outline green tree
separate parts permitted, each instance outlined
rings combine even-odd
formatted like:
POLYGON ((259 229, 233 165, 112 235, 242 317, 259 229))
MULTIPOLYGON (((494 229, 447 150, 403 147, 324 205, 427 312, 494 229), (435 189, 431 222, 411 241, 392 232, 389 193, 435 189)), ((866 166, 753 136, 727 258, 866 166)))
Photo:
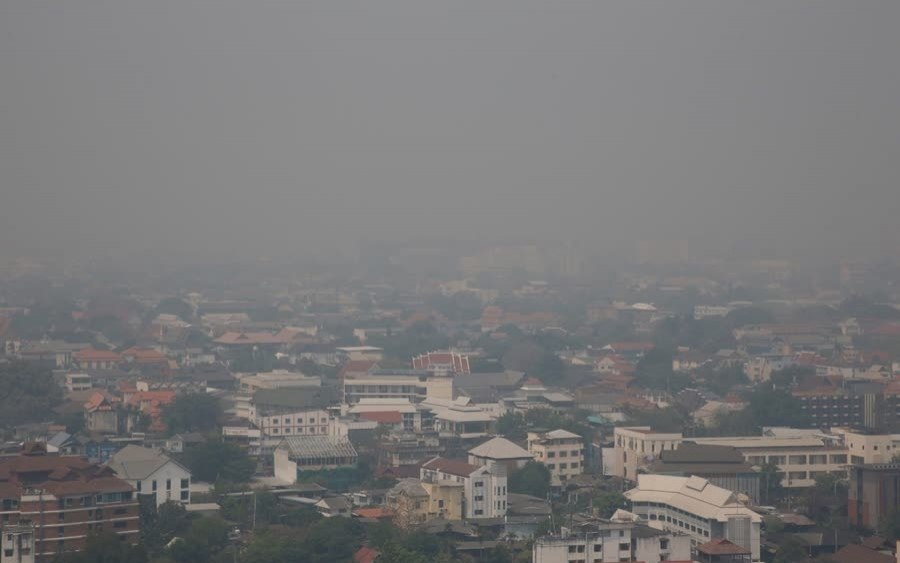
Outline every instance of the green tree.
POLYGON ((782 484, 782 479, 783 475, 779 467, 775 464, 770 462, 760 466, 760 495, 764 504, 769 505, 783 498, 784 492, 782 484))
POLYGON ((805 413, 799 400, 786 391, 772 388, 765 386, 755 388, 750 396, 747 407, 753 415, 756 426, 769 426, 808 427, 810 423, 808 417, 805 413))
POLYGON ((598 511, 598 515, 602 518, 610 518, 617 510, 625 507, 627 499, 621 492, 607 491, 597 494, 593 501, 593 505, 598 511))
POLYGON ((148 559, 147 554, 143 546, 133 546, 129 543, 123 541, 119 535, 111 531, 105 531, 98 534, 89 535, 83 551, 76 553, 67 553, 60 558, 61 563, 146 563, 148 559))
POLYGON ((507 412, 498 419, 497 430, 500 435, 512 441, 521 441, 526 439, 527 435, 527 423, 524 415, 518 412, 507 412))
POLYGON ((380 553, 376 559, 376 563, 428 563, 429 559, 425 556, 408 549, 397 543, 387 543, 380 549, 380 553))
POLYGON ((61 402, 62 394, 60 387, 54 382, 51 370, 24 362, 0 363, 0 426, 7 426, 43 421, 52 413, 52 409, 61 402))
POLYGON ((807 544, 796 536, 792 535, 787 535, 778 546, 775 554, 774 563, 795 563, 807 559, 809 556, 807 544))
POLYGON ((635 377, 638 384, 645 388, 671 391, 688 387, 691 380, 683 373, 674 372, 673 367, 674 350, 669 348, 655 347, 641 358, 636 366, 635 377))
POLYGON ((163 408, 162 416, 170 435, 178 433, 193 432, 204 432, 216 429, 222 415, 222 408, 218 399, 208 394, 192 392, 177 396, 173 402, 163 408))
POLYGON ((551 476, 549 469, 543 464, 535 461, 530 461, 521 468, 511 473, 508 478, 508 483, 510 492, 530 495, 541 498, 546 498, 550 488, 551 476))
POLYGON ((189 531, 183 539, 174 543, 167 550, 169 557, 177 563, 208 563, 212 558, 225 549, 228 544, 229 525, 219 517, 204 517, 196 520, 192 523, 189 531))
POLYGON ((185 458, 188 466, 196 480, 210 482, 223 481, 227 482, 242 483, 249 481, 255 470, 255 463, 250 459, 245 451, 237 445, 220 439, 212 439, 187 450, 185 458))

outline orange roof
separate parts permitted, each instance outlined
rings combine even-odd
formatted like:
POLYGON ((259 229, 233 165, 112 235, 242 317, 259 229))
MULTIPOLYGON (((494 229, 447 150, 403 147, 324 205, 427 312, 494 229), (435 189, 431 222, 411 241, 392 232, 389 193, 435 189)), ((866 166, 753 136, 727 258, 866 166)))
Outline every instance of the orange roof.
POLYGON ((359 508, 353 511, 353 514, 359 517, 364 518, 380 519, 385 518, 392 518, 396 513, 392 510, 381 507, 372 507, 368 508, 359 508))
POLYGON ((128 359, 137 363, 168 363, 168 357, 153 348, 141 347, 132 347, 122 352, 121 355, 123 358, 128 359))
POLYGON ((102 391, 95 391, 90 397, 88 401, 84 404, 84 408, 89 411, 94 411, 101 408, 110 409, 111 405, 109 404, 117 400, 106 393, 102 391))
POLYGON ((73 357, 76 361, 83 362, 99 361, 108 362, 117 362, 121 360, 120 355, 114 352, 106 350, 100 350, 92 348, 86 348, 73 353, 73 357))
POLYGON ((373 360, 348 360, 342 367, 338 375, 338 379, 343 379, 352 374, 366 374, 375 366, 377 362, 373 360))

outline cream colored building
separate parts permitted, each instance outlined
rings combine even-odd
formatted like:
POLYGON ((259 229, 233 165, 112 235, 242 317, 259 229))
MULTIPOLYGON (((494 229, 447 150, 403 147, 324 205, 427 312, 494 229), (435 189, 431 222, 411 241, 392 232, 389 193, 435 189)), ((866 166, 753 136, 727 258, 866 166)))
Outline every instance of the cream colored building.
POLYGON ((528 432, 528 451, 534 456, 535 460, 544 464, 550 471, 554 484, 564 483, 570 478, 582 473, 584 468, 584 444, 582 436, 560 429, 548 432, 528 432))
POLYGON ((667 433, 654 431, 648 426, 642 427, 617 427, 614 431, 614 460, 612 464, 614 475, 633 481, 637 479, 638 471, 655 461, 661 451, 676 449, 683 439, 681 433, 667 433))
POLYGON ((900 454, 900 434, 871 434, 858 432, 845 428, 831 428, 832 434, 840 436, 848 452, 850 464, 878 464, 891 463, 895 455, 900 454))

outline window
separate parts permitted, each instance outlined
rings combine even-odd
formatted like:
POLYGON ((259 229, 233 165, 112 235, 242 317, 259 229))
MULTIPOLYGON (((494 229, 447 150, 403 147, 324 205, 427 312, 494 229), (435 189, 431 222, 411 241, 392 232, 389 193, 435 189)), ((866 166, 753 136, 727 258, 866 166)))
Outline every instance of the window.
POLYGON ((831 463, 847 463, 847 455, 843 454, 838 454, 840 455, 831 455, 831 463))
POLYGON ((555 458, 556 456, 555 452, 551 452, 553 451, 549 452, 548 451, 547 457, 550 458, 555 458))
POLYGON ((568 546, 568 552, 571 553, 575 553, 576 551, 576 546, 572 545, 568 546))
POLYGON ((483 487, 484 484, 483 481, 476 481, 474 484, 475 487, 483 487))
POLYGON ((4 556, 7 557, 12 557, 14 552, 14 550, 12 549, 5 549, 4 552, 4 556))
POLYGON ((564 451, 560 451, 562 452, 559 452, 559 456, 562 457, 566 457, 568 456, 568 452, 564 451))
POLYGON ((484 499, 485 498, 481 495, 478 495, 474 497, 474 501, 483 501, 484 499))
POLYGON ((789 458, 789 463, 793 465, 807 465, 807 459, 806 455, 790 455, 789 458))
POLYGON ((602 544, 595 544, 593 547, 593 551, 596 552, 601 552, 602 550, 602 544))
POLYGON ((573 469, 577 469, 579 465, 579 463, 577 462, 572 462, 570 465, 571 468, 573 469))
POLYGON ((585 547, 584 545, 581 545, 577 546, 577 552, 580 553, 584 553, 585 551, 585 547))
POLYGON ((166 482, 166 489, 167 491, 171 491, 172 487, 172 484, 171 479, 167 479, 166 482))
POLYGON ((114 510, 114 514, 117 515, 122 515, 127 514, 127 509, 125 508, 118 508, 114 510))
POLYGON ((555 464, 548 464, 547 467, 551 470, 555 469, 555 464))
POLYGON ((157 491, 157 481, 155 480, 154 479, 151 483, 152 491, 155 492, 157 491))
POLYGON ((580 453, 579 450, 575 450, 571 452, 571 456, 573 457, 577 457, 579 454, 580 453))
POLYGON ((118 521, 114 522, 113 527, 117 529, 123 529, 127 527, 127 522, 125 521, 118 521))
POLYGON ((479 509, 475 509, 477 510, 474 510, 474 514, 477 515, 483 515, 483 510, 479 509))
POLYGON ((181 485, 180 488, 185 489, 189 488, 189 479, 181 479, 180 484, 181 485))
POLYGON ((291 424, 291 419, 289 418, 285 418, 284 420, 284 424, 287 425, 291 424))
POLYGON ((660 550, 664 550, 668 549, 669 540, 667 539, 660 539, 660 550))
POLYGON ((619 550, 622 551, 630 551, 631 545, 630 547, 630 543, 620 543, 619 546, 619 550))
POLYGON ((440 508, 444 508, 444 501, 445 500, 441 499, 439 500, 438 501, 438 507, 440 508))
POLYGON ((64 526, 60 526, 58 529, 58 536, 62 537, 65 536, 65 528, 64 526))
POLYGON ((565 463, 560 463, 559 466, 560 469, 565 469, 567 468, 567 464, 565 463))
POLYGON ((142 490, 142 481, 137 481, 136 488, 138 493, 140 493, 142 490))
POLYGON ((186 490, 182 490, 180 495, 180 499, 183 501, 188 501, 190 492, 186 490))
POLYGON ((818 455, 809 455, 809 464, 827 464, 827 455, 820 454, 818 455))

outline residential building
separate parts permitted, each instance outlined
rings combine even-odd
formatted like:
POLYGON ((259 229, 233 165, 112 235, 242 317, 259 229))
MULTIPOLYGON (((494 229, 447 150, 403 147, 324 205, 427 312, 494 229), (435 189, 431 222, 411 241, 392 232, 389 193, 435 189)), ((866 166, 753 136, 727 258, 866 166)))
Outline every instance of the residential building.
POLYGON ((696 551, 695 560, 699 563, 751 563, 752 559, 752 554, 750 549, 743 547, 723 538, 716 538, 706 543, 696 547, 696 551))
POLYGON ((545 464, 550 471, 553 482, 557 484, 564 483, 570 478, 583 472, 584 466, 584 442, 582 436, 560 429, 547 432, 528 432, 528 450, 535 460, 545 464))
POLYGON ((69 373, 65 375, 65 381, 64 385, 66 390, 71 393, 72 392, 84 391, 92 389, 92 379, 89 374, 81 373, 69 373))
POLYGON ((534 456, 528 451, 505 438, 495 437, 468 451, 468 462, 479 467, 493 463, 504 465, 509 472, 522 467, 528 462, 534 460, 534 456))
POLYGON ((85 429, 92 433, 116 435, 130 432, 136 419, 136 413, 129 412, 123 408, 121 401, 103 392, 98 391, 94 393, 84 405, 85 429))
POLYGON ((39 560, 50 560, 59 553, 83 550, 88 535, 101 531, 111 530, 133 544, 139 540, 140 527, 138 502, 130 485, 116 476, 110 468, 90 463, 81 457, 48 455, 40 444, 28 443, 21 455, 0 458, 0 512, 3 522, 4 549, 8 549, 5 542, 22 542, 18 553, 27 561, 31 540, 27 535, 33 525, 34 556, 39 560), (16 529, 17 538, 8 538, 7 528, 12 526, 24 526, 16 529))
POLYGON ((434 429, 434 414, 432 410, 422 404, 415 404, 406 399, 383 399, 363 398, 353 405, 345 409, 347 414, 367 418, 369 413, 397 413, 401 420, 403 430, 410 432, 415 431, 426 431, 434 429))
POLYGON ((394 523, 402 529, 407 529, 424 523, 428 518, 430 503, 429 495, 419 479, 411 478, 401 479, 386 495, 385 500, 386 506, 395 513, 394 523))
POLYGON ((318 513, 327 518, 338 516, 345 517, 351 517, 351 502, 345 496, 331 496, 322 498, 314 505, 318 513))
POLYGON ((358 455, 352 444, 347 439, 330 436, 298 436, 286 437, 274 451, 274 465, 275 477, 288 483, 295 483, 300 471, 316 471, 336 469, 342 467, 352 467, 357 463, 358 455))
POLYGON ((264 436, 277 438, 296 435, 324 435, 328 433, 328 423, 330 416, 328 412, 320 409, 314 410, 304 410, 266 416, 261 415, 260 410, 256 410, 256 416, 251 420, 264 436))
POLYGON ((739 450, 749 464, 753 466, 761 466, 767 463, 773 463, 778 466, 782 479, 782 486, 789 488, 800 488, 814 485, 816 476, 824 474, 846 475, 845 467, 848 462, 847 450, 840 442, 840 438, 815 431, 797 431, 788 434, 753 437, 734 437, 692 438, 693 442, 703 445, 714 445, 731 446, 739 450))
POLYGON ((445 449, 441 444, 438 435, 434 432, 404 432, 400 433, 391 433, 380 442, 378 450, 380 467, 390 467, 411 466, 418 465, 426 460, 442 455, 445 449))
POLYGON ((900 506, 900 463, 883 463, 881 464, 854 464, 849 469, 848 508, 848 515, 850 524, 874 528, 900 506))
POLYGON ((72 360, 82 369, 95 370, 110 370, 115 369, 122 360, 121 356, 117 353, 106 350, 100 350, 92 348, 85 348, 72 353, 72 360))
POLYGON ((690 561, 692 558, 690 538, 686 534, 670 531, 664 531, 634 522, 603 520, 597 520, 574 527, 563 527, 559 534, 535 538, 532 549, 532 563, 595 563, 627 561, 640 561, 646 563, 659 563, 665 561, 690 561))
POLYGON ((702 445, 685 440, 674 450, 661 451, 659 458, 647 468, 647 472, 653 474, 682 476, 687 477, 695 475, 706 479, 715 485, 745 496, 755 503, 760 503, 760 473, 754 470, 753 466, 746 461, 743 455, 737 448, 723 445, 702 445))
POLYGON ((464 461, 441 458, 435 458, 424 463, 420 471, 420 478, 423 484, 438 484, 448 482, 462 484, 464 501, 460 511, 466 518, 500 518, 506 515, 507 507, 507 468, 503 463, 490 462, 486 465, 478 466, 464 461))
POLYGON ((637 486, 624 494, 632 504, 632 512, 646 521, 653 527, 669 531, 681 532, 690 536, 694 547, 704 544, 715 538, 724 538, 751 551, 753 561, 760 558, 760 531, 761 517, 741 503, 732 491, 713 485, 707 480, 697 476, 686 477, 638 474, 637 486))
POLYGON ((33 524, 20 525, 16 524, 10 525, 3 524, 0 528, 0 537, 2 537, 0 557, 0 563, 34 563, 36 560, 35 547, 35 532, 33 524))
POLYGON ((352 405, 364 398, 385 399, 406 399, 413 403, 421 402, 427 398, 446 399, 453 399, 453 377, 433 376, 426 372, 409 370, 405 372, 374 370, 371 375, 358 378, 348 378, 344 380, 343 387, 344 403, 352 405))
POLYGON ((675 449, 682 440, 682 433, 661 432, 655 431, 649 426, 641 427, 618 427, 614 429, 614 461, 612 465, 614 475, 632 481, 637 480, 638 470, 646 467, 656 459, 662 451, 675 449))
POLYGON ((251 394, 259 390, 265 389, 270 390, 279 390, 287 388, 296 388, 321 387, 321 378, 317 376, 308 376, 302 373, 290 372, 286 370, 276 370, 271 372, 251 374, 246 374, 239 377, 240 387, 241 392, 251 394))
POLYGON ((128 445, 113 455, 107 464, 117 475, 133 486, 138 495, 145 495, 153 497, 157 507, 169 501, 187 505, 191 502, 190 492, 191 472, 181 464, 160 451, 135 445, 128 445))

